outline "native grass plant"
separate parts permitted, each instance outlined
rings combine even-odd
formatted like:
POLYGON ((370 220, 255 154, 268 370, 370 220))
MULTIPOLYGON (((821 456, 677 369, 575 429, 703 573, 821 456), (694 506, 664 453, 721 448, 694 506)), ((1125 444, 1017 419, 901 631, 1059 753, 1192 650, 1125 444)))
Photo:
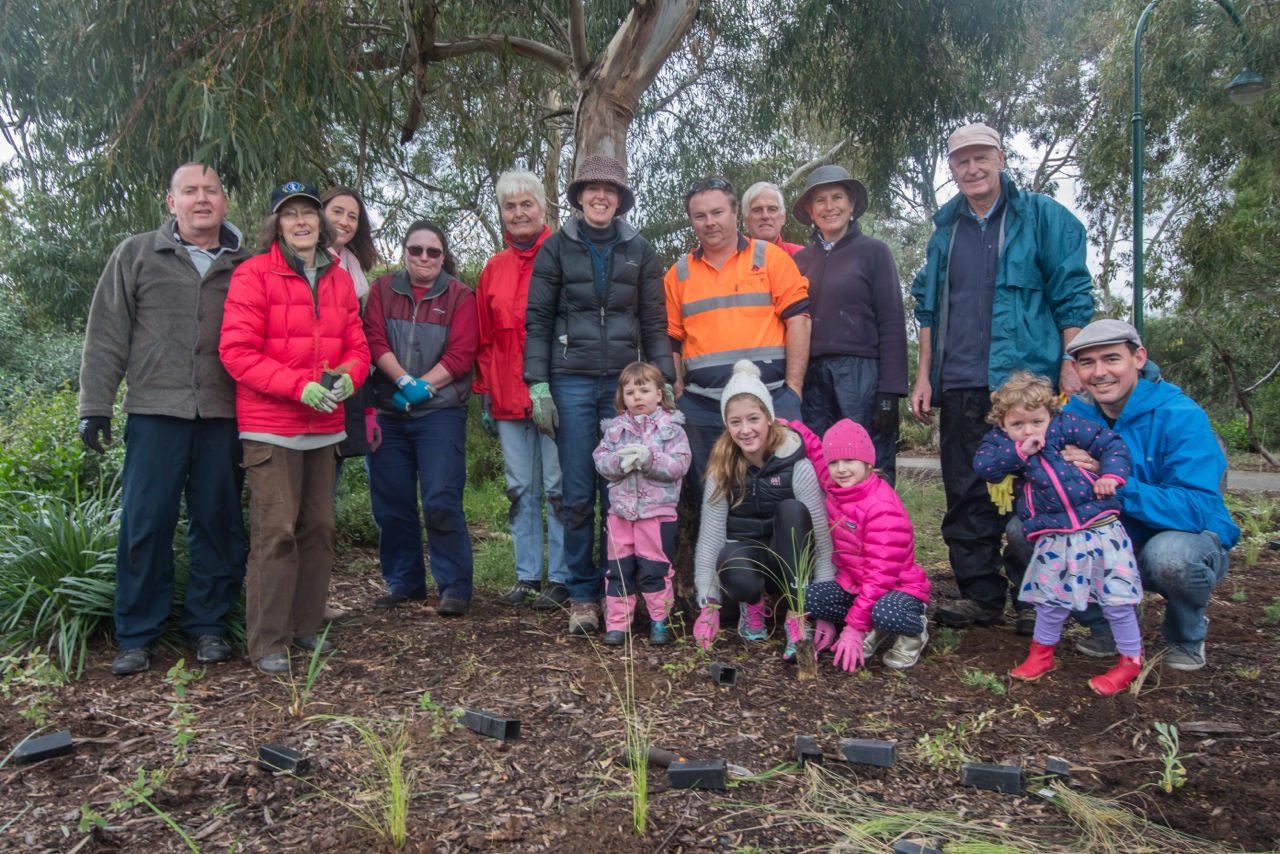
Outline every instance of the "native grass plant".
POLYGON ((959 651, 963 638, 962 631, 949 627, 938 627, 933 637, 933 647, 939 655, 950 655, 959 651))
POLYGON ((326 624, 323 630, 316 638, 315 647, 307 658, 307 667, 299 680, 299 674, 294 673, 291 657, 289 676, 287 680, 282 677, 278 680, 288 688, 290 700, 287 711, 296 718, 303 718, 320 672, 331 658, 336 654, 336 650, 327 653, 323 652, 327 637, 332 624, 326 624))
POLYGON ((971 687, 981 687, 998 696, 1004 696, 1007 692, 1007 688, 1003 680, 998 675, 971 668, 964 668, 960 680, 962 684, 971 687))
POLYGON ((977 822, 949 812, 924 812, 870 797, 857 789, 857 784, 819 765, 806 765, 806 788, 799 808, 782 812, 781 819, 826 830, 831 841, 830 851, 837 854, 885 850, 897 840, 925 841, 951 854, 1105 854, 1228 854, 1225 847, 1169 829, 1129 810, 1123 803, 1093 797, 1053 781, 1038 793, 1057 810, 1057 821, 1029 823, 977 822))
POLYGON ((1280 624, 1280 596, 1274 596, 1270 605, 1264 606, 1262 613, 1262 624, 1266 626, 1272 626, 1280 624))
POLYGON ((406 761, 410 740, 407 729, 408 713, 395 720, 365 718, 337 715, 317 715, 313 720, 332 723, 355 733, 365 752, 372 760, 372 767, 363 771, 352 769, 357 788, 355 795, 338 795, 319 788, 321 794, 343 807, 362 825, 380 836, 396 849, 404 848, 407 840, 407 825, 411 801, 418 774, 406 761))
POLYGON ((1244 499, 1231 494, 1224 495, 1224 500, 1234 519, 1241 526, 1242 532, 1238 546, 1244 554, 1246 565, 1250 567, 1256 566, 1262 550, 1268 547, 1268 543, 1280 536, 1280 502, 1270 498, 1262 493, 1248 493, 1248 498, 1244 499))
POLYGON ((1230 598, 1233 602, 1242 603, 1246 601, 1247 596, 1245 588, 1239 582, 1233 581, 1232 584, 1232 591, 1230 595, 1230 598))
MULTIPOLYGON (((791 552, 795 555, 794 583, 767 563, 758 561, 754 562, 762 574, 770 578, 782 592, 781 601, 786 603, 787 613, 784 619, 784 637, 785 633, 785 620, 799 618, 802 626, 801 639, 795 643, 795 659, 797 666, 797 678, 803 682, 817 679, 817 658, 807 614, 807 589, 813 581, 817 562, 816 540, 810 534, 803 543, 796 543, 794 530, 792 534, 791 552)), ((781 567, 785 562, 782 556, 769 550, 775 560, 771 562, 781 567)))
POLYGON ((0 496, 0 650, 19 655, 43 650, 59 670, 76 678, 82 673, 89 639, 109 628, 113 614, 116 534, 118 530, 118 489, 113 485, 70 498, 12 491, 0 496))
POLYGON ((1153 725, 1161 750, 1161 770, 1152 773, 1157 777, 1157 782, 1143 786, 1155 786, 1168 793, 1172 793, 1174 789, 1182 787, 1187 782, 1187 771, 1182 760, 1189 758, 1195 754, 1181 754, 1179 734, 1176 725, 1156 721, 1153 725))
POLYGON ((916 751, 922 760, 933 767, 944 770, 958 770, 963 763, 976 761, 973 739, 993 724, 997 714, 994 710, 986 710, 973 717, 945 723, 941 729, 920 736, 916 744, 916 751))

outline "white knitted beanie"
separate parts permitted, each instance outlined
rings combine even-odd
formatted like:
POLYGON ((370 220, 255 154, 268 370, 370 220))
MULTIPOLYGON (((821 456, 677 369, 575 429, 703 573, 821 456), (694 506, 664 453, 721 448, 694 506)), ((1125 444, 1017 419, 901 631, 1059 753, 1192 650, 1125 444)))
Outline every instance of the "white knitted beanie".
POLYGON ((772 421, 776 418, 772 396, 760 377, 760 370, 752 361, 744 359, 735 363, 731 377, 724 387, 721 399, 722 422, 726 419, 726 410, 728 402, 734 397, 740 394, 750 394, 758 398, 772 421))

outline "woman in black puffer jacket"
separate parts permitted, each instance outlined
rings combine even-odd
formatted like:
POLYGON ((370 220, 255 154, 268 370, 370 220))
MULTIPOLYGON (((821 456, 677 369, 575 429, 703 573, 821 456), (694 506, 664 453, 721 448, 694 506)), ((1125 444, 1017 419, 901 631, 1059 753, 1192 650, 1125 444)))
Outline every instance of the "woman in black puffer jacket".
POLYGON ((588 634, 597 631, 604 572, 604 547, 599 562, 594 558, 597 495, 603 520, 608 503, 605 484, 596 472, 591 454, 599 441, 600 421, 613 418, 617 376, 631 361, 653 361, 669 384, 674 379, 661 270, 653 247, 623 217, 636 203, 621 164, 604 154, 585 157, 568 189, 568 201, 582 216, 568 220, 559 232, 546 240, 536 258, 529 290, 524 374, 533 404, 533 418, 539 429, 556 440, 562 472, 564 543, 570 578, 570 634, 588 634))

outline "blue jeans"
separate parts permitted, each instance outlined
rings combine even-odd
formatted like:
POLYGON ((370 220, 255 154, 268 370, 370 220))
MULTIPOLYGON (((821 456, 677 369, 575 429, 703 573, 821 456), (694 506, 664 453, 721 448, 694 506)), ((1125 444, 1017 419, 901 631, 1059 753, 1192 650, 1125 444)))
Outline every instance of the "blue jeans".
MULTIPOLYGON (((685 480, 686 488, 700 498, 702 494, 706 467, 712 448, 725 429, 719 401, 691 393, 684 393, 677 402, 678 407, 685 416, 684 428, 691 447, 691 462, 685 480)), ((801 400, 789 386, 784 385, 772 392, 775 414, 779 418, 797 421, 801 420, 801 400)))
MULTIPOLYGON (((1162 635, 1167 643, 1194 652, 1200 650, 1206 637, 1208 623, 1205 612, 1213 590, 1227 572, 1229 556, 1214 533, 1208 531, 1196 534, 1178 531, 1165 531, 1156 534, 1137 550, 1139 570, 1144 590, 1162 595, 1166 601, 1166 611, 1162 626, 1162 635)), ((1077 622, 1095 635, 1109 635, 1111 630, 1101 608, 1094 602, 1086 610, 1072 613, 1077 622)), ((1030 552, 1017 517, 1008 529, 1011 550, 1030 552)))
POLYGON ((124 434, 126 453, 122 477, 122 506, 116 565, 115 621, 116 639, 121 649, 139 648, 160 639, 172 605, 174 586, 173 540, 184 496, 188 521, 189 571, 180 627, 190 638, 225 634, 227 617, 239 597, 245 573, 245 536, 240 497, 244 479, 236 419, 190 419, 137 414, 128 416, 124 434))
POLYGON ((847 418, 864 427, 871 438, 875 452, 875 466, 891 486, 896 484, 897 433, 883 436, 874 429, 872 415, 880 381, 879 359, 853 356, 825 356, 811 360, 806 371, 802 407, 803 423, 820 437, 839 420, 847 418))
POLYGON ((566 585, 569 577, 564 550, 564 530, 561 518, 563 503, 559 457, 555 442, 537 431, 532 419, 496 421, 504 459, 504 472, 507 485, 506 493, 511 504, 508 521, 514 544, 516 576, 521 581, 542 582, 544 549, 543 497, 547 505, 545 542, 548 562, 547 576, 550 581, 566 585))
POLYGON ((416 599, 425 598, 427 592, 422 540, 425 521, 430 568, 441 597, 448 595, 469 601, 472 597, 473 556, 464 513, 466 408, 456 407, 430 411, 425 417, 406 419, 379 413, 378 421, 384 440, 377 451, 367 456, 372 510, 379 530, 379 555, 382 573, 390 592, 416 599), (418 493, 422 496, 422 517, 418 512, 418 493))
POLYGON ((604 542, 603 523, 609 504, 606 481, 597 474, 592 455, 601 438, 600 423, 617 415, 613 406, 618 377, 561 376, 552 378, 548 384, 559 415, 556 440, 562 477, 563 505, 561 511, 565 557, 568 573, 567 585, 572 601, 596 603, 602 595, 607 558, 605 549, 601 548, 597 558, 595 547, 598 531, 600 542, 604 542), (600 510, 598 521, 595 512, 598 498, 600 510))

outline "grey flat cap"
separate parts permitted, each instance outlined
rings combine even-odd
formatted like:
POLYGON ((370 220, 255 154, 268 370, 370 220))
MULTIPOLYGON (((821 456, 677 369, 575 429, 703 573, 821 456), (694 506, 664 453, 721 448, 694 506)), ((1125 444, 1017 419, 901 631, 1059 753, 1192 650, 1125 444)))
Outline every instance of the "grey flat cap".
POLYGON ((1103 319, 1089 323, 1066 347, 1066 354, 1073 356, 1079 351, 1093 347, 1123 343, 1130 343, 1137 346, 1142 346, 1142 341, 1135 328, 1128 323, 1115 319, 1103 319))

